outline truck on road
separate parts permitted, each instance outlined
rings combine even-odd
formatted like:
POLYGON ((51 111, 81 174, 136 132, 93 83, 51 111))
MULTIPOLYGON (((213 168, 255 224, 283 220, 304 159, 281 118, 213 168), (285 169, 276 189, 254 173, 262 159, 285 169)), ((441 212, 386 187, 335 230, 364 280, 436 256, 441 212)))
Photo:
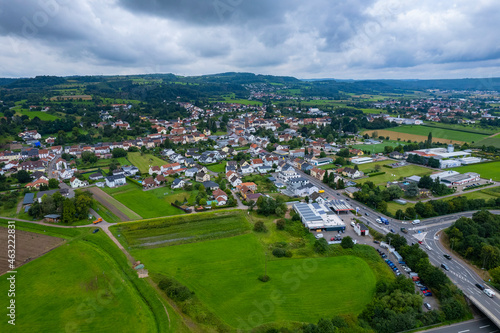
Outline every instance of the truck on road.
POLYGON ((496 294, 490 289, 484 289, 483 292, 488 296, 491 298, 494 298, 492 297, 496 294))
POLYGON ((103 221, 102 218, 98 218, 97 220, 93 221, 93 224, 97 224, 103 221))
POLYGON ((408 231, 405 227, 401 227, 400 231, 401 229, 401 233, 402 232, 406 234, 408 233, 408 231))
POLYGON ((385 225, 389 225, 389 223, 388 219, 385 218, 381 216, 379 217, 381 221, 381 222, 385 224, 385 225))

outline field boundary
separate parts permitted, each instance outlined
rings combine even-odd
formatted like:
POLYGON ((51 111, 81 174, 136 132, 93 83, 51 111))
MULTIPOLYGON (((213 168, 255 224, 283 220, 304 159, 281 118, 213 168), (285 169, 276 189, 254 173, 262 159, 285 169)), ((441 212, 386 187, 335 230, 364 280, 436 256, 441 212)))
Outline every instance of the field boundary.
POLYGON ((109 210, 123 221, 129 221, 135 219, 142 219, 142 217, 108 194, 103 191, 99 188, 95 187, 90 187, 90 188, 85 189, 93 194, 95 199, 101 203, 105 207, 109 209, 109 210))

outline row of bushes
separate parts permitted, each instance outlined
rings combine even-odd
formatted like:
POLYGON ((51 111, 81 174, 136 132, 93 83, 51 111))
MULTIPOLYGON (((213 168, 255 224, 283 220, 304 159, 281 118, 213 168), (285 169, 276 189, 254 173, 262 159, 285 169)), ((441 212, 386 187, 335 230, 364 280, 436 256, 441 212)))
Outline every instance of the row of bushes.
POLYGON ((376 172, 368 174, 368 177, 372 177, 384 174, 387 172, 376 172))

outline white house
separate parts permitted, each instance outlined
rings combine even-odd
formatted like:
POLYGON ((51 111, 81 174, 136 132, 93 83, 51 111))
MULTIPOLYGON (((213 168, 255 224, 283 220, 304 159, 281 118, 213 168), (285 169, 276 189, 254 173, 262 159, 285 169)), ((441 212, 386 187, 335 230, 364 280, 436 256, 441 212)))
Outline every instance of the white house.
POLYGON ((73 188, 77 188, 82 187, 87 185, 89 184, 85 181, 82 181, 75 177, 72 177, 70 181, 70 186, 73 188))
POLYGON ((185 184, 185 181, 181 179, 177 178, 176 178, 173 182, 171 186, 171 188, 176 189, 183 188, 185 184))
POLYGON ((109 187, 115 187, 126 184, 126 179, 124 175, 113 175, 105 178, 106 184, 109 187))

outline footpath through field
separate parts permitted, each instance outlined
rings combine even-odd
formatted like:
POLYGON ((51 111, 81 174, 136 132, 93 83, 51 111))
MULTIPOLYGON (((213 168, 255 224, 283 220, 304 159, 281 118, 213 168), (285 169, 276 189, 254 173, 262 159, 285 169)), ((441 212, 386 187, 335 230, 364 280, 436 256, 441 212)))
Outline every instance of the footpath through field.
POLYGON ((142 217, 124 205, 114 198, 97 187, 91 187, 89 188, 85 189, 93 194, 94 198, 107 208, 118 217, 123 221, 129 221, 132 219, 142 219, 142 217))

